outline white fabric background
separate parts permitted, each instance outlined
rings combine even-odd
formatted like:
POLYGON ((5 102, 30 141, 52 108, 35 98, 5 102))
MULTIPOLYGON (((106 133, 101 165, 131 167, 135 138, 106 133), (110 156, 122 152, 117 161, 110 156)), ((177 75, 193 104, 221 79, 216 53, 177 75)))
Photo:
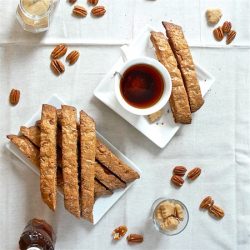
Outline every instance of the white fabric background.
MULTIPOLYGON (((124 239, 114 244, 111 239, 111 232, 117 226, 124 224, 128 226, 130 232, 144 233, 145 242, 132 248, 137 249, 209 250, 232 249, 250 249, 250 176, 249 172, 250 158, 250 84, 250 35, 249 20, 250 2, 246 0, 237 1, 229 0, 220 1, 162 0, 151 1, 143 0, 100 0, 107 8, 107 15, 100 19, 75 20, 70 14, 72 8, 63 0, 58 7, 50 31, 42 35, 32 35, 22 31, 15 20, 15 10, 18 1, 0 1, 0 8, 0 106, 0 224, 0 249, 8 250, 17 249, 18 239, 28 219, 38 216, 47 219, 55 228, 57 235, 57 249, 64 250, 79 249, 131 249, 124 239), (115 146, 142 169, 142 178, 106 215, 95 227, 71 217, 64 209, 63 200, 59 198, 57 211, 54 215, 40 200, 39 178, 4 148, 6 134, 15 133, 32 115, 54 92, 70 104, 85 110, 95 118, 98 131, 108 139, 115 146), (194 58, 198 62, 216 77, 216 81, 206 98, 204 107, 195 115, 192 125, 183 127, 165 149, 161 150, 111 110, 93 97, 93 91, 104 75, 116 61, 120 54, 118 45, 132 40, 145 24, 150 24, 162 30, 160 22, 164 19, 181 24, 191 45, 194 58), (187 205, 190 213, 190 222, 185 231, 177 236, 169 238, 155 232, 152 228, 149 218, 150 208, 154 200, 162 195, 180 199, 187 205), (212 29, 206 26, 204 12, 209 7, 221 7, 225 16, 222 20, 230 19, 238 33, 233 46, 219 48, 225 43, 215 43, 211 34, 212 29), (51 72, 49 66, 49 56, 52 48, 51 44, 63 41, 73 44, 70 48, 80 50, 81 56, 76 65, 66 68, 65 74, 56 78, 51 72), (172 167, 178 164, 183 164, 190 168, 199 165, 203 171, 202 175, 192 184, 186 182, 179 191, 169 184, 172 167), (214 220, 198 209, 200 201, 205 195, 212 195, 218 204, 224 208, 226 214, 222 221, 214 220), (12 108, 8 103, 8 94, 13 87, 21 90, 21 100, 18 106, 12 108), (84 45, 84 43, 113 43, 117 45, 84 45)), ((85 4, 84 0, 78 0, 79 3, 85 4)))

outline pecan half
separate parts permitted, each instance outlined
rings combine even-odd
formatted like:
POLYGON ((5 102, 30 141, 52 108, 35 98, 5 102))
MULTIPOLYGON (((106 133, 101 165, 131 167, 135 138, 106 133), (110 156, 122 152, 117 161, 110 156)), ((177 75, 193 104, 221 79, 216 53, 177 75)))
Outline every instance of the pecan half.
POLYGON ((214 37, 217 41, 221 41, 223 39, 224 35, 223 31, 221 27, 219 27, 215 29, 214 28, 213 33, 214 37))
POLYGON ((226 43, 229 44, 233 41, 236 36, 236 31, 232 30, 227 34, 227 38, 226 43))
POLYGON ((203 209, 209 209, 214 203, 214 201, 211 196, 207 196, 207 197, 203 199, 200 205, 200 208, 203 209))
POLYGON ((184 181, 185 180, 181 179, 183 178, 177 175, 173 175, 171 179, 171 182, 175 185, 179 187, 181 187, 183 185, 184 181))
POLYGON ((100 17, 104 15, 106 12, 105 7, 103 6, 98 6, 94 7, 91 11, 92 15, 96 17, 100 17))
POLYGON ((16 89, 12 89, 9 96, 9 102, 13 105, 17 105, 19 101, 20 97, 20 91, 16 89))
POLYGON ((64 73, 65 69, 65 68, 62 62, 57 59, 54 59, 52 60, 50 65, 52 70, 56 75, 60 75, 60 74, 64 73))
POLYGON ((177 166, 173 169, 173 173, 176 175, 180 176, 184 176, 187 170, 186 167, 182 166, 177 166))
POLYGON ((218 219, 222 219, 223 218, 225 213, 224 213, 223 209, 216 205, 212 205, 209 209, 209 213, 211 214, 218 219))
POLYGON ((74 50, 75 51, 70 52, 66 58, 66 61, 68 61, 70 65, 74 64, 78 59, 80 55, 80 53, 79 52, 74 50))
POLYGON ((188 176, 187 174, 188 179, 193 180, 195 180, 201 173, 201 169, 198 167, 197 167, 193 169, 188 173, 188 176))
POLYGON ((142 243, 144 239, 143 236, 144 235, 136 234, 131 234, 127 236, 127 239, 128 243, 142 243))
POLYGON ((100 0, 88 0, 88 3, 92 5, 97 5, 99 1, 100 0))
POLYGON ((123 225, 121 226, 120 226, 114 230, 113 231, 112 233, 113 237, 114 240, 118 240, 125 235, 127 231, 127 227, 123 225))
POLYGON ((87 15, 87 10, 82 6, 76 5, 76 7, 75 5, 72 13, 77 16, 80 17, 86 17, 87 15))
POLYGON ((60 45, 57 45, 54 49, 51 54, 51 58, 53 59, 57 59, 65 55, 67 51, 67 46, 63 44, 58 44, 60 45))
POLYGON ((74 4, 77 0, 69 0, 70 5, 71 4, 74 4))
POLYGON ((229 33, 231 29, 232 25, 231 26, 231 22, 227 21, 225 21, 222 26, 222 31, 225 33, 229 33))

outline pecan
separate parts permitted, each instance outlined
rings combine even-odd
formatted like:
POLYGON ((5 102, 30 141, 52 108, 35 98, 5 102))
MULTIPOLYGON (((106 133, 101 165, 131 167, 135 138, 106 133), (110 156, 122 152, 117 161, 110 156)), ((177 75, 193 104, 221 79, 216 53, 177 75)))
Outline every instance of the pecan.
POLYGON ((65 68, 62 62, 57 59, 54 59, 52 60, 50 65, 52 70, 56 75, 60 75, 60 74, 64 73, 65 69, 65 68))
POLYGON ((54 49, 51 54, 51 58, 53 59, 57 59, 65 55, 67 51, 67 46, 63 44, 58 44, 60 45, 57 45, 54 49))
POLYGON ((75 5, 72 13, 77 16, 80 17, 86 17, 87 15, 87 10, 82 6, 76 5, 76 7, 75 5))
POLYGON ((229 44, 233 41, 236 35, 236 31, 232 30, 227 34, 227 38, 226 43, 229 44))
POLYGON ((187 174, 188 179, 193 180, 195 180, 201 173, 201 169, 198 167, 197 167, 193 169, 188 173, 188 176, 187 174))
POLYGON ((99 0, 88 0, 88 3, 92 5, 97 5, 99 0))
POLYGON ((106 11, 104 6, 98 6, 94 7, 91 11, 92 15, 98 17, 103 16, 104 15, 106 11))
POLYGON ((227 21, 225 21, 222 26, 222 31, 225 33, 229 33, 231 29, 232 25, 231 26, 231 22, 227 21))
POLYGON ((17 105, 19 101, 20 97, 20 91, 15 89, 12 89, 9 96, 9 102, 13 105, 17 105))
POLYGON ((184 181, 185 180, 181 179, 183 178, 177 175, 173 175, 171 179, 171 182, 175 185, 181 187, 183 185, 184 181))
POLYGON ((70 5, 71 4, 74 4, 77 0, 69 0, 70 5))
POLYGON ((123 225, 124 226, 120 226, 117 228, 112 232, 113 238, 114 240, 118 240, 125 235, 127 231, 127 227, 123 225))
POLYGON ((127 239, 128 243, 142 243, 143 241, 143 235, 137 234, 131 234, 127 236, 127 239))
POLYGON ((214 28, 213 33, 214 37, 217 41, 221 41, 223 39, 224 35, 223 31, 221 27, 219 27, 215 29, 214 28))
POLYGON ((75 51, 70 52, 66 58, 66 62, 67 60, 71 66, 73 64, 78 60, 80 53, 79 52, 74 50, 75 51))
POLYGON ((211 196, 207 196, 207 197, 203 199, 200 205, 200 208, 203 209, 209 209, 214 203, 214 201, 211 196))
POLYGON ((173 169, 173 173, 176 175, 180 176, 184 176, 187 170, 186 167, 182 166, 177 166, 173 169))
POLYGON ((212 205, 209 209, 210 214, 211 214, 218 219, 222 219, 224 217, 224 213, 223 209, 216 205, 212 205))

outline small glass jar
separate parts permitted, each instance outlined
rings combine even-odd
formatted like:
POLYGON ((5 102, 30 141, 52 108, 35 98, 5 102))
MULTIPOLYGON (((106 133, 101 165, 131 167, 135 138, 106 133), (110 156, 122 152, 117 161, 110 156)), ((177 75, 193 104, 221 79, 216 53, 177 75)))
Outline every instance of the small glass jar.
POLYGON ((16 15, 17 19, 23 28, 24 30, 35 33, 43 32, 49 29, 53 13, 54 10, 56 5, 59 0, 20 0, 19 4, 17 8, 16 15))

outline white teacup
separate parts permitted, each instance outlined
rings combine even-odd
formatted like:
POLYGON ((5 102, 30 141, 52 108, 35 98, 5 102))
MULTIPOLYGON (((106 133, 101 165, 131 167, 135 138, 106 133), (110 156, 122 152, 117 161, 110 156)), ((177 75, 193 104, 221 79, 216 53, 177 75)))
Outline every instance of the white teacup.
POLYGON ((161 63, 156 60, 152 58, 146 57, 140 57, 138 58, 130 59, 123 64, 122 68, 118 71, 116 72, 115 77, 115 94, 118 101, 121 105, 124 108, 128 111, 134 114, 139 115, 148 115, 158 111, 166 105, 170 97, 172 89, 172 83, 171 78, 167 70, 161 63), (126 101, 122 95, 121 91, 120 86, 121 79, 124 73, 131 67, 140 64, 145 64, 150 66, 154 68, 160 73, 164 83, 164 87, 162 95, 158 101, 156 103, 149 107, 145 108, 137 108, 131 105, 126 101))

